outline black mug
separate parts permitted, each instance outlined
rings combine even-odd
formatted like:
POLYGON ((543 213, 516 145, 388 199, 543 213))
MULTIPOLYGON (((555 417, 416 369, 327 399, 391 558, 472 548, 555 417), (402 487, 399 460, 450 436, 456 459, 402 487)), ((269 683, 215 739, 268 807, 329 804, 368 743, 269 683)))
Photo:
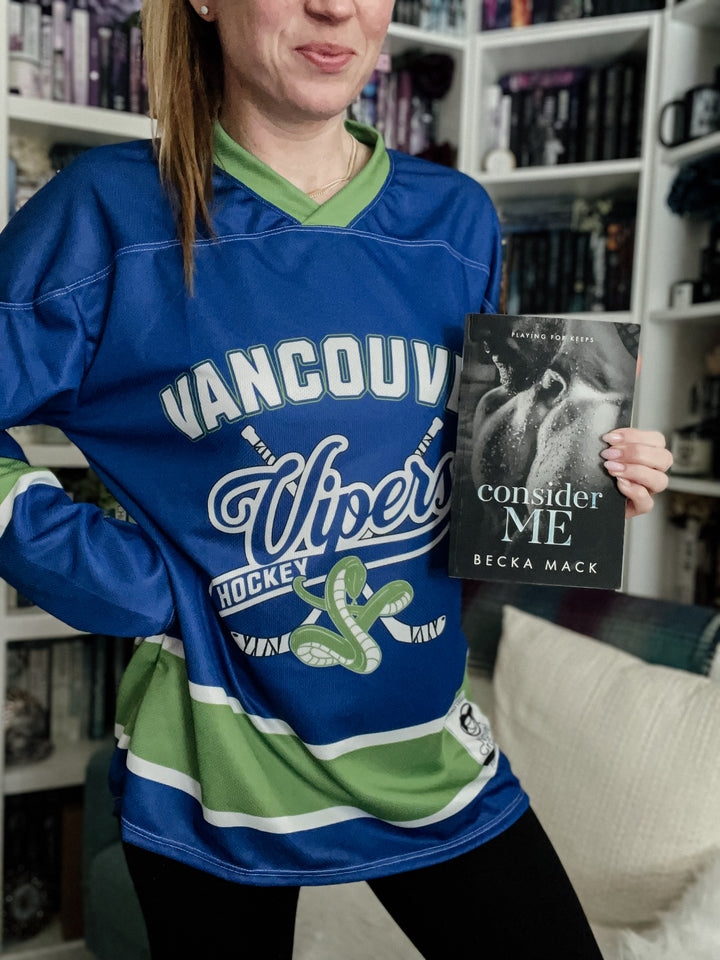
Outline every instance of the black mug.
POLYGON ((720 87, 709 84, 702 84, 688 90, 682 98, 666 103, 661 110, 658 134, 661 144, 666 147, 672 147, 720 130, 720 87), (671 137, 665 137, 668 114, 671 118, 672 133, 671 137))

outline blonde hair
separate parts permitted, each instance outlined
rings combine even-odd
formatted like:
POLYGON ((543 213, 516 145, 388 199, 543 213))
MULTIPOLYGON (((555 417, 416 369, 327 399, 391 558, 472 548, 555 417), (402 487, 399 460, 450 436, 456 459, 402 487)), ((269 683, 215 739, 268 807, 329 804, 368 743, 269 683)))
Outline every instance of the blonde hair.
POLYGON ((213 159, 212 130, 220 109, 223 87, 223 66, 221 49, 215 25, 207 22, 197 15, 187 0, 143 0, 142 9, 143 42, 147 68, 150 114, 158 124, 154 139, 161 180, 168 191, 173 205, 178 237, 182 245, 184 274, 188 291, 193 291, 194 245, 198 220, 213 234, 209 208, 212 198, 212 179, 213 159))

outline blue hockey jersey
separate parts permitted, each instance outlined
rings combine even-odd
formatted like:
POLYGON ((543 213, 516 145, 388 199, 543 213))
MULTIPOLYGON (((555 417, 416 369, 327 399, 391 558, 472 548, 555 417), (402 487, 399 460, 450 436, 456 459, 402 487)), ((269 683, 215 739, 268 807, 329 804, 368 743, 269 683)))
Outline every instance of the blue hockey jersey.
POLYGON ((351 183, 321 207, 216 130, 214 234, 197 240, 194 297, 184 287, 181 247, 149 142, 90 150, 15 215, 0 239, 0 427, 37 422, 61 427, 137 523, 106 520, 95 507, 70 502, 51 473, 28 465, 11 437, 0 432, 0 573, 43 607, 82 630, 141 636, 119 694, 114 785, 120 799, 123 835, 131 842, 236 881, 269 884, 329 883, 374 877, 447 859, 501 832, 526 810, 527 800, 468 694, 465 641, 460 630, 460 582, 446 576, 447 534, 464 314, 495 308, 499 284, 499 230, 484 189, 465 176, 385 149, 373 131, 355 126, 352 133, 375 146, 371 161, 351 183))

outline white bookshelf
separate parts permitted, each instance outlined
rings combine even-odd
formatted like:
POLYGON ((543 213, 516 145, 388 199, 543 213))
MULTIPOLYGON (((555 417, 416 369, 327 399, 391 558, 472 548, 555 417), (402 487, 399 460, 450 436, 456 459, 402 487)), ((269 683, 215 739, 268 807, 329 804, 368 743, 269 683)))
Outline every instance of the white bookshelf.
MULTIPOLYGON (((647 221, 648 233, 642 276, 642 339, 643 369, 638 383, 637 424, 656 427, 670 437, 674 428, 681 426, 689 414, 689 387, 703 375, 703 354, 720 341, 720 302, 695 304, 686 308, 670 308, 670 286, 675 281, 698 278, 700 250, 708 240, 708 223, 674 215, 667 205, 667 198, 678 171, 685 164, 720 151, 720 132, 670 149, 658 145, 656 134, 661 105, 678 97, 695 84, 712 81, 715 66, 720 62, 720 2, 716 0, 684 0, 671 6, 662 14, 661 64, 650 117, 655 156, 653 163, 647 221)), ((667 515, 668 497, 660 497, 655 512, 628 525, 628 589, 646 596, 672 596, 674 583, 672 563, 666 561, 674 546, 667 515)), ((717 498, 720 494, 719 480, 670 476, 670 491, 717 498)))

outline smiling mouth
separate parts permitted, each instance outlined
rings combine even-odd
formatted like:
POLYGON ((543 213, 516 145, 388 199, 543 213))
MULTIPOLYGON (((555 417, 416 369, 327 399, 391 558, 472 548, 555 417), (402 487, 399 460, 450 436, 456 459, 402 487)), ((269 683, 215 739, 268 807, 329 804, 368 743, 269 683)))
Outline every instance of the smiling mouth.
POLYGON ((352 49, 334 44, 312 43, 296 47, 297 52, 322 72, 329 73, 340 72, 356 55, 352 49))

